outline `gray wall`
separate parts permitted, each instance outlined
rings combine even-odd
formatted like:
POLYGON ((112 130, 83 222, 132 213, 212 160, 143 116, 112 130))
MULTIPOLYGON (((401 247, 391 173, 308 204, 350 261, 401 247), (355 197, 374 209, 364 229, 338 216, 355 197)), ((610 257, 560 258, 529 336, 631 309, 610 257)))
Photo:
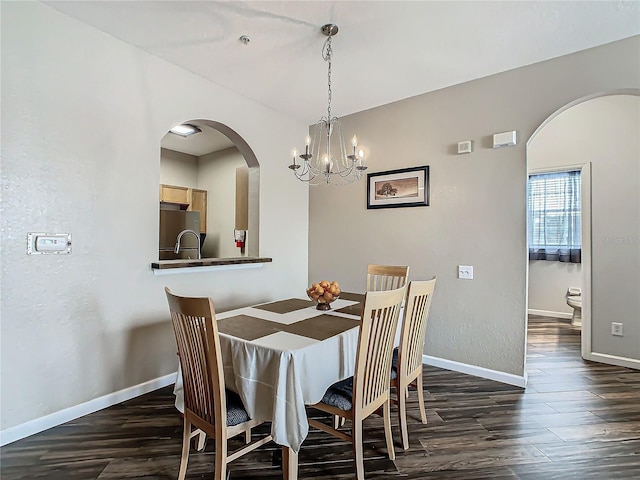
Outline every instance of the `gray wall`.
MULTIPOLYGON (((525 154, 526 141, 543 121, 561 107, 579 98, 608 90, 640 86, 640 36, 629 39, 415 97, 343 118, 346 137, 356 132, 361 143, 367 146, 369 173, 426 164, 430 166, 431 207, 367 210, 365 182, 342 188, 315 188, 310 190, 309 231, 309 281, 330 277, 339 281, 345 290, 364 290, 367 263, 408 264, 412 280, 438 276, 424 353, 441 358, 521 376, 524 372, 526 311, 526 267, 525 188, 527 173, 525 154), (517 129, 519 138, 518 146, 491 149, 491 134, 517 129), (456 279, 458 264, 475 266, 475 279, 471 281, 456 279), (474 153, 456 156, 456 143, 463 140, 474 140, 474 153)), ((602 272, 600 281, 606 281, 616 272, 602 272)))
POLYGON ((84 402, 176 372, 177 361, 164 290, 165 284, 178 294, 211 295, 218 310, 304 293, 307 279, 308 187, 286 176, 286 153, 308 126, 278 114, 59 13, 40 2, 1 2, 2 62, 2 153, 1 344, 1 426, 4 430, 84 402), (154 276, 149 264, 157 259, 158 187, 160 180, 160 141, 171 127, 186 118, 205 118, 219 121, 234 130, 249 144, 260 164, 260 254, 274 259, 260 268, 154 276), (72 254, 64 256, 26 255, 27 232, 56 232, 73 234, 72 254), (180 93, 167 95, 179 84, 180 93))
POLYGON ((163 184, 196 188, 198 179, 198 157, 180 152, 161 148, 160 167, 160 183, 163 184))
POLYGON ((582 264, 576 264, 537 260, 529 262, 528 305, 529 311, 533 310, 537 313, 553 316, 560 314, 567 318, 572 315, 573 309, 566 304, 566 295, 568 287, 582 288, 582 264))

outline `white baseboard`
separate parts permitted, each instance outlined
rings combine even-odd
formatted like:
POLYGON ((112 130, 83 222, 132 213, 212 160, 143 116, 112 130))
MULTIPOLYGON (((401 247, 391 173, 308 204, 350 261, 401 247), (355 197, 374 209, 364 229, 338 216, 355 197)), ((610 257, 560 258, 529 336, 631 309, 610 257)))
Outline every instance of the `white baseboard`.
POLYGON ((528 309, 528 314, 533 315, 566 319, 572 319, 572 313, 558 312, 532 309, 528 309))
POLYGON ((625 357, 621 357, 613 355, 592 352, 582 358, 586 360, 608 364, 618 366, 624 367, 637 370, 640 370, 640 360, 625 357))
POLYGON ((29 436, 97 411, 153 391, 171 384, 175 382, 177 373, 172 373, 107 395, 76 405, 4 430, 0 431, 0 447, 29 436))
POLYGON ((516 375, 458 362, 427 355, 423 355, 423 364, 425 364, 458 372, 492 380, 519 387, 525 388, 527 383, 527 377, 526 373, 522 376, 516 375))

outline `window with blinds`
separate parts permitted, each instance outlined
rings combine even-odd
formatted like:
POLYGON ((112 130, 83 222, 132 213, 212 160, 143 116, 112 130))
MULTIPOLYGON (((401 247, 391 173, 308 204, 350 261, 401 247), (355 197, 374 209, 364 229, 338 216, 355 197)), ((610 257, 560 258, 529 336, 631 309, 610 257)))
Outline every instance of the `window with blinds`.
POLYGON ((568 171, 530 175, 528 181, 528 236, 529 260, 545 260, 578 263, 581 261, 581 177, 580 171, 568 171))

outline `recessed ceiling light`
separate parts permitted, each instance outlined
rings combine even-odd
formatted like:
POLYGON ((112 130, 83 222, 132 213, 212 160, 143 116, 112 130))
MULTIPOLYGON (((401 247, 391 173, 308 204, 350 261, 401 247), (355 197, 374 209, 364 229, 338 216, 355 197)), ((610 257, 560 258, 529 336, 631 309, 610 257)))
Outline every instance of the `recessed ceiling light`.
POLYGON ((202 131, 201 129, 193 125, 187 124, 182 124, 174 127, 169 132, 185 137, 198 133, 202 131))

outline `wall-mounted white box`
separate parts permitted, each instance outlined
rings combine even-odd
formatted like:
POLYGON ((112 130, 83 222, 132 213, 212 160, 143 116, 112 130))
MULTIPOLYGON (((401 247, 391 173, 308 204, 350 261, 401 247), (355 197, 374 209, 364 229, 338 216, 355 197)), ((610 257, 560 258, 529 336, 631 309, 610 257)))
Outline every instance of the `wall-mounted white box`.
POLYGON ((38 233, 28 233, 27 254, 31 255, 36 254, 71 254, 71 234, 60 234, 38 233))
POLYGON ((493 135, 493 148, 498 148, 508 146, 512 146, 516 145, 517 141, 516 131, 511 131, 507 132, 498 133, 493 135))
POLYGON ((471 153, 473 148, 473 141, 469 140, 467 141, 462 141, 457 144, 458 148, 457 152, 458 154, 471 153))

